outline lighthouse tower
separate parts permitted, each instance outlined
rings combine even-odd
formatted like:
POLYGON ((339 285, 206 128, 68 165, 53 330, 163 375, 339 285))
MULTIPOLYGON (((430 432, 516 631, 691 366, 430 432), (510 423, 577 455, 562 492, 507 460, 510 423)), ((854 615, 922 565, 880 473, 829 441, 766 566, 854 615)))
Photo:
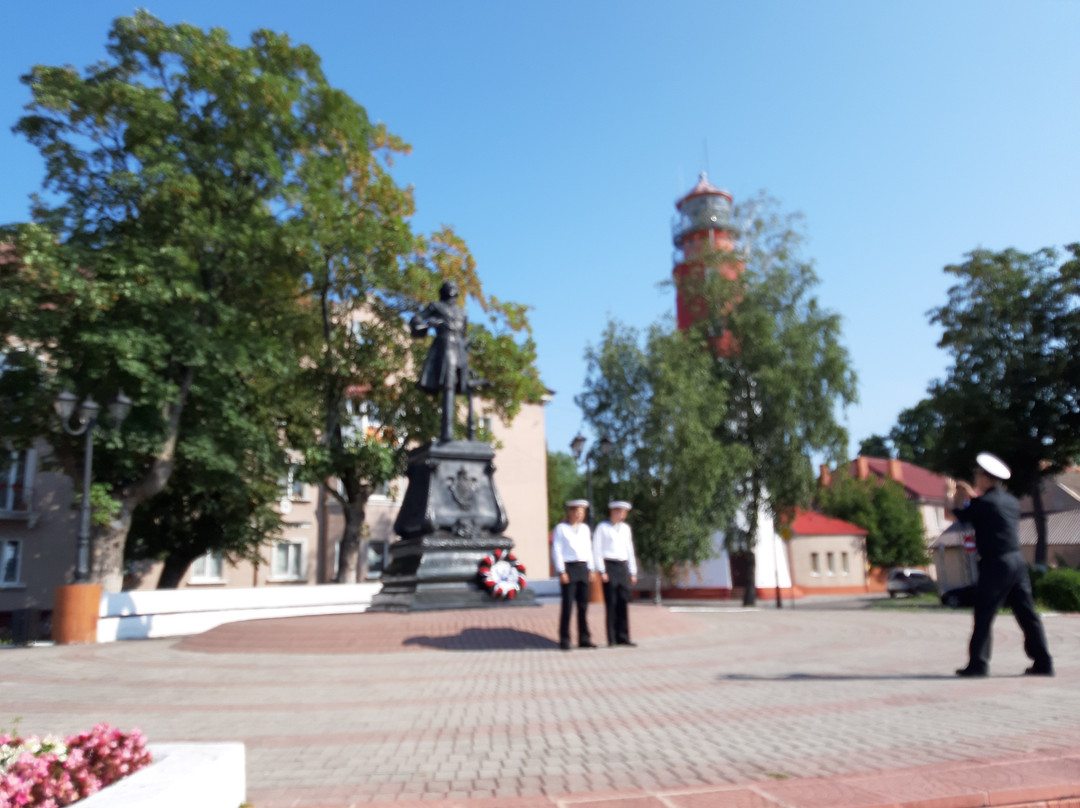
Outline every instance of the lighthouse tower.
MULTIPOLYGON (((713 186, 704 173, 691 191, 676 202, 677 213, 672 223, 675 263, 672 273, 676 287, 677 326, 684 331, 709 315, 707 302, 701 293, 708 273, 716 272, 729 280, 736 280, 745 269, 745 264, 733 256, 738 232, 732 220, 732 194, 713 186)), ((753 586, 761 597, 792 591, 792 580, 784 545, 767 508, 763 507, 758 512, 753 586)), ((750 587, 743 565, 733 572, 723 532, 718 530, 713 536, 713 557, 696 568, 696 579, 679 587, 683 597, 728 597, 733 587, 750 587)), ((714 355, 720 360, 738 355, 738 345, 731 332, 725 329, 708 336, 714 355)), ((736 524, 744 530, 749 526, 745 506, 736 515, 736 524)))
MULTIPOLYGON (((720 271, 727 279, 734 280, 743 269, 741 263, 733 261, 717 266, 708 264, 708 257, 718 252, 730 252, 734 250, 737 233, 732 221, 732 194, 711 185, 704 171, 692 190, 676 202, 677 213, 672 225, 676 264, 672 272, 676 287, 676 308, 678 329, 686 329, 707 315, 706 302, 697 292, 702 286, 708 271, 720 271)), ((724 332, 714 339, 714 348, 718 356, 728 355, 732 347, 730 333, 724 332)))

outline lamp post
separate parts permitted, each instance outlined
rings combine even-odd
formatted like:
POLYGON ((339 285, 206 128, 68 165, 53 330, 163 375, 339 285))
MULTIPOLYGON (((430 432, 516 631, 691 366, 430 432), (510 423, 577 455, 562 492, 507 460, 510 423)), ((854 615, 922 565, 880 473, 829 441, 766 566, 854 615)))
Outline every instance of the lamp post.
MULTIPOLYGON (((587 520, 591 531, 594 527, 594 512, 592 502, 592 489, 591 478, 592 462, 595 452, 599 450, 600 455, 605 457, 609 455, 615 444, 606 436, 602 436, 599 441, 595 444, 584 454, 586 469, 587 499, 589 503, 587 511, 587 520)), ((580 462, 587 439, 579 433, 571 442, 570 447, 575 461, 580 462)))
MULTIPOLYGON (((67 390, 57 396, 54 406, 65 432, 71 436, 86 435, 84 455, 83 488, 80 512, 80 526, 77 534, 75 575, 74 580, 76 584, 86 583, 90 576, 89 562, 90 548, 90 521, 91 513, 90 498, 93 446, 93 431, 96 426, 101 407, 89 394, 78 408, 77 416, 78 426, 72 427, 70 421, 76 413, 77 396, 67 390)), ((120 389, 114 400, 108 406, 108 410, 117 430, 128 415, 133 403, 120 389)))

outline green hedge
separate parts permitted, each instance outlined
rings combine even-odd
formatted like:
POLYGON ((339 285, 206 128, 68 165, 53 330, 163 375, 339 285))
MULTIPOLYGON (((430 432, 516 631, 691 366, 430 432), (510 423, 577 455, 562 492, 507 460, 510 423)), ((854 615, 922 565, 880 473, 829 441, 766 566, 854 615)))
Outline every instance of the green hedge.
POLYGON ((1038 577, 1034 584, 1034 594, 1037 600, 1052 610, 1062 612, 1080 612, 1080 571, 1068 568, 1059 568, 1050 570, 1038 577))

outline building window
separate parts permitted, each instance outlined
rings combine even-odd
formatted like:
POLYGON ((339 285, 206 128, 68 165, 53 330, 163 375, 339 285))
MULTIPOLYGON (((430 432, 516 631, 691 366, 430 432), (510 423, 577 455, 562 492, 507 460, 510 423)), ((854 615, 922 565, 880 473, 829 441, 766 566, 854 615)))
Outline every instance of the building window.
POLYGON ((200 557, 192 563, 189 581, 193 583, 218 583, 223 581, 224 558, 222 554, 210 552, 200 557))
POLYGON ((820 576, 820 562, 819 553, 813 551, 810 555, 811 576, 820 576))
POLYGON ((305 485, 302 480, 298 479, 299 475, 298 473, 299 467, 295 465, 290 465, 287 474, 285 481, 285 497, 291 501, 305 501, 305 485))
POLYGON ((18 586, 20 582, 21 550, 22 540, 9 540, 3 541, 0 545, 0 586, 18 586))
POLYGON ((380 578, 387 564, 389 542, 381 540, 370 540, 366 542, 365 551, 367 555, 367 578, 372 579, 380 578))
POLYGON ((827 564, 827 574, 830 576, 834 576, 836 573, 835 562, 835 555, 833 552, 829 552, 826 554, 827 564))
POLYGON ((273 548, 271 575, 271 580, 290 581, 305 580, 306 569, 304 547, 305 543, 301 540, 284 540, 276 543, 273 548))
POLYGON ((17 452, 3 453, 7 456, 0 458, 0 510, 9 511, 22 511, 27 509, 28 452, 17 452))
POLYGON ((842 552, 841 555, 842 575, 846 576, 850 574, 849 559, 849 554, 846 552, 842 552))

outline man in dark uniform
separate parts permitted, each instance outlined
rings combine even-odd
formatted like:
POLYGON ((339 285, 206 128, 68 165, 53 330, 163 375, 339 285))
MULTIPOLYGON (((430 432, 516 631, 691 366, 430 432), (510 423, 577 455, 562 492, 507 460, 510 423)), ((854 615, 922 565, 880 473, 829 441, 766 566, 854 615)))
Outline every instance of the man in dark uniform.
POLYGON ((1027 564, 1022 555, 1018 536, 1019 502, 1000 485, 1012 475, 1005 463, 990 453, 980 453, 974 477, 975 486, 983 492, 980 497, 967 482, 952 484, 949 494, 955 517, 974 529, 979 563, 974 612, 974 625, 970 644, 968 665, 955 672, 961 677, 980 677, 988 675, 992 644, 992 625, 998 609, 1003 603, 1009 606, 1023 631, 1025 652, 1034 664, 1026 670, 1025 674, 1053 676, 1053 666, 1042 624, 1034 605, 1027 564))

